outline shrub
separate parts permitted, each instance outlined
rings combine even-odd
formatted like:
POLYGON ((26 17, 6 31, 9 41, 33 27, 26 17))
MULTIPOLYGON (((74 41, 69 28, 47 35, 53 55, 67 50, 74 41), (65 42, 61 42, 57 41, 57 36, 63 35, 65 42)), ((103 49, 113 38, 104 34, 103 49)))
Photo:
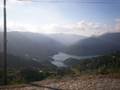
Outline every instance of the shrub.
POLYGON ((39 81, 44 79, 48 76, 47 75, 46 73, 41 71, 41 72, 37 70, 33 69, 23 69, 25 70, 21 70, 20 73, 21 78, 24 79, 25 83, 26 82, 39 81))

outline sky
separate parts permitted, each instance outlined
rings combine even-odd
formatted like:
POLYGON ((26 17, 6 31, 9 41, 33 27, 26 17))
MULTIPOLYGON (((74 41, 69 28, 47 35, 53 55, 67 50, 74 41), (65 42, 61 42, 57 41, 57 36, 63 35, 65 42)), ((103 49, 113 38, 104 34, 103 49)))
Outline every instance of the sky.
MULTIPOLYGON (((16 0, 7 0, 7 16, 8 24, 7 22, 8 30, 9 31, 18 31, 27 32, 25 31, 40 33, 48 33, 46 34, 54 33, 58 33, 75 34, 88 36, 95 35, 99 35, 110 32, 119 32, 120 30, 120 0, 31 0, 18 1, 16 0)), ((2 31, 3 22, 3 19, 2 0, 0 0, 0 27, 2 31)))

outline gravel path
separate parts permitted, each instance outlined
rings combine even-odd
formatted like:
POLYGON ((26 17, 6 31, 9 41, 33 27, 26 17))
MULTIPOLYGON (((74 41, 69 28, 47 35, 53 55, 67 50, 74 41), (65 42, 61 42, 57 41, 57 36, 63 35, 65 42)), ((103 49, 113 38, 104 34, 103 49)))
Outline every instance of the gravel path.
POLYGON ((120 78, 116 78, 102 77, 78 77, 76 78, 68 78, 60 80, 46 80, 38 82, 36 82, 24 85, 16 86, 12 86, 0 87, 0 90, 120 90, 120 78))

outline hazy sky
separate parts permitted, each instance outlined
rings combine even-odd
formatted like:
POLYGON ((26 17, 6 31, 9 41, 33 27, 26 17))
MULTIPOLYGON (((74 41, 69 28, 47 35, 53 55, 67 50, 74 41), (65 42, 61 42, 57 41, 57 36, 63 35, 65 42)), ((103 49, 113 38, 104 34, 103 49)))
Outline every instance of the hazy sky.
MULTIPOLYGON (((10 30, 21 31, 28 31, 44 33, 64 33, 80 34, 89 36, 90 35, 96 35, 102 33, 109 32, 113 32, 120 31, 119 29, 120 25, 120 0, 32 0, 36 2, 33 2, 29 1, 25 2, 23 1, 19 2, 15 0, 8 0, 7 5, 7 16, 9 32, 10 30), (46 1, 62 1, 64 2, 60 2, 54 3, 56 2, 50 3, 46 1)), ((3 13, 2 8, 2 0, 0 0, 0 26, 2 26, 2 18, 3 13)))

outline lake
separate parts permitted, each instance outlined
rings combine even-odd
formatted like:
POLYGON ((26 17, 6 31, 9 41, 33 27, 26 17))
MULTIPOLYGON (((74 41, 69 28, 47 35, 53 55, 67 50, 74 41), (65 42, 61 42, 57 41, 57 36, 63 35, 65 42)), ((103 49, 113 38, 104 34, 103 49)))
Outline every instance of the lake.
POLYGON ((72 55, 61 52, 57 53, 59 54, 55 54, 52 58, 54 60, 50 62, 58 67, 66 67, 68 66, 64 64, 64 61, 70 58, 81 60, 79 59, 88 59, 89 58, 96 57, 98 55, 94 56, 80 56, 72 55))

